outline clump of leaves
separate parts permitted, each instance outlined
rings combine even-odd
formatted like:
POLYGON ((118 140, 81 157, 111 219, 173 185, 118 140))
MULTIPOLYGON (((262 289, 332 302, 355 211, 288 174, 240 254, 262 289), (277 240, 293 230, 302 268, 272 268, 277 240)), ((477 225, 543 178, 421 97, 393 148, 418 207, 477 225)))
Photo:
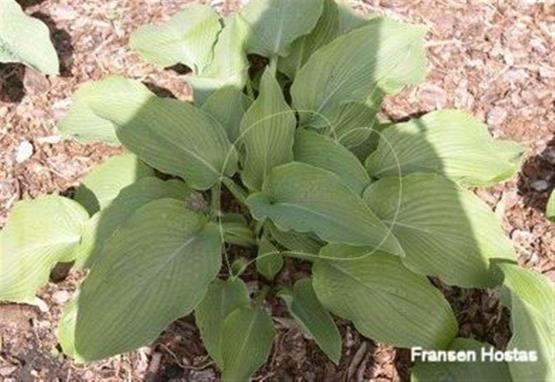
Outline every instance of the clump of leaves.
POLYGON ((428 349, 464 349, 487 346, 473 340, 458 338, 458 321, 442 293, 427 278, 433 276, 452 286, 501 289, 503 303, 510 307, 513 335, 509 347, 539 351, 539 363, 445 364, 416 364, 414 380, 461 380, 475 372, 481 379, 548 380, 554 376, 553 341, 550 317, 555 299, 553 284, 540 275, 517 266, 513 248, 489 207, 467 188, 492 185, 511 177, 519 166, 522 150, 516 143, 491 139, 486 126, 466 113, 454 110, 436 111, 400 124, 381 120, 377 116, 383 98, 422 81, 425 74, 424 28, 381 17, 364 18, 332 0, 252 0, 244 9, 223 19, 207 6, 191 5, 161 26, 142 26, 131 38, 131 47, 151 63, 164 67, 180 63, 190 67, 194 104, 157 96, 141 83, 115 76, 83 86, 75 95, 71 111, 60 127, 65 134, 84 142, 99 141, 126 147, 131 153, 109 159, 84 178, 73 200, 54 195, 17 203, 1 236, 0 300, 32 303, 56 262, 74 262, 76 268, 88 269, 88 275, 65 310, 58 335, 65 353, 82 363, 121 354, 151 343, 173 321, 193 312, 207 350, 227 381, 246 381, 266 361, 276 335, 267 298, 279 297, 288 308, 291 316, 335 364, 341 360, 341 336, 332 316, 349 320, 363 336, 399 347, 419 346, 428 349), (278 275, 285 263, 310 262, 312 271, 296 281, 278 275), (243 205, 243 214, 221 210, 222 186, 243 205), (257 256, 231 262, 229 244, 256 248, 257 256), (251 266, 258 270, 260 288, 250 291, 240 277, 251 266))
POLYGON ((19 4, 14 0, 0 0, 0 63, 21 63, 29 67, 50 75, 55 75, 59 73, 59 62, 55 49, 50 40, 49 29, 43 22, 37 19, 26 15, 19 4))

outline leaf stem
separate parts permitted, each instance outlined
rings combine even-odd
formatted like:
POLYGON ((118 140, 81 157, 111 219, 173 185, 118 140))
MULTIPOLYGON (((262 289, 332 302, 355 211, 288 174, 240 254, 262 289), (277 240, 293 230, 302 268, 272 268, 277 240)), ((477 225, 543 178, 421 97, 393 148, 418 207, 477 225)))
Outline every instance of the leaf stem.
POLYGON ((224 178, 223 178, 222 182, 231 193, 240 203, 244 205, 247 197, 248 196, 248 192, 242 187, 236 183, 233 179, 226 177, 224 178))
POLYGON ((217 219, 221 217, 221 186, 220 184, 216 184, 215 186, 211 188, 211 195, 210 202, 211 210, 211 214, 213 218, 217 219))

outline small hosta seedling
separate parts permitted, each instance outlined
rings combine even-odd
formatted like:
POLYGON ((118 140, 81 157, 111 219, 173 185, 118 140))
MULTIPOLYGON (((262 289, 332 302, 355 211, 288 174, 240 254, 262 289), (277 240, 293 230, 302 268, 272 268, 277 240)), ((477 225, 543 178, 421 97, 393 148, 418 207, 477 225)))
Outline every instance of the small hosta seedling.
POLYGON ((469 363, 460 365, 415 363, 413 380, 462 380, 473 372, 499 380, 551 380, 554 375, 552 316, 555 294, 553 284, 544 277, 516 265, 516 254, 490 208, 467 188, 493 185, 511 177, 518 170, 523 149, 513 142, 493 140, 484 124, 461 110, 440 110, 400 123, 378 119, 382 99, 423 81, 426 71, 424 43, 426 28, 381 17, 365 18, 333 0, 253 0, 240 11, 223 17, 206 5, 191 5, 163 24, 140 27, 131 37, 131 49, 160 68, 182 63, 191 69, 188 79, 195 99, 192 103, 157 96, 141 83, 114 75, 82 86, 74 96, 72 108, 59 127, 68 138, 124 146, 130 153, 110 159, 84 178, 73 200, 55 195, 17 203, 0 237, 0 300, 33 303, 36 290, 47 282, 50 270, 59 262, 73 262, 76 268, 87 269, 87 276, 65 310, 58 330, 63 352, 78 362, 95 361, 149 345, 176 319, 193 313, 206 348, 226 381, 246 381, 266 362, 276 335, 268 300, 286 305, 291 317, 336 365, 342 358, 341 336, 334 317, 350 321, 363 336, 395 346, 439 350, 473 349, 492 346, 460 337, 457 319, 443 293, 428 279, 432 275, 447 284, 467 288, 500 288, 503 303, 511 310, 512 338, 508 346, 538 352, 538 363, 469 363), (311 272, 282 272, 283 267, 295 267, 300 261, 310 264, 311 272), (237 200, 232 211, 222 207, 222 189, 237 200), (258 290, 248 290, 244 277, 256 278, 258 290), (251 248, 235 256, 232 245, 251 248))

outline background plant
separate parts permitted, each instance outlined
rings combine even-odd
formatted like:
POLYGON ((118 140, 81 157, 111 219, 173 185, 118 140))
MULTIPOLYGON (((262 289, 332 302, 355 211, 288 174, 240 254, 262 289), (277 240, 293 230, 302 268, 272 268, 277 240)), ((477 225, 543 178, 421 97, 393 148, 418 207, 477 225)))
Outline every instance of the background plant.
MULTIPOLYGON (((207 349, 229 380, 244 380, 263 363, 273 340, 272 322, 261 307, 266 293, 277 293, 288 305, 292 315, 336 363, 340 356, 341 339, 328 311, 350 320, 366 336, 398 346, 450 348, 468 344, 455 338, 458 326, 446 301, 425 277, 433 274, 449 284, 467 287, 490 287, 503 283, 506 304, 513 307, 513 330, 537 335, 515 336, 513 342, 534 340, 527 347, 548 351, 552 345, 548 319, 553 286, 533 273, 511 266, 515 256, 489 208, 463 187, 489 185, 508 177, 517 169, 520 149, 512 143, 493 141, 482 124, 461 112, 442 110, 402 124, 385 124, 374 117, 383 97, 422 79, 424 68, 422 28, 379 18, 363 21, 332 2, 309 1, 298 4, 274 1, 256 1, 221 25, 219 18, 209 7, 191 6, 163 27, 144 27, 132 37, 132 47, 161 67, 181 62, 192 68, 195 105, 157 97, 139 83, 115 77, 84 86, 76 95, 74 106, 61 128, 81 140, 101 140, 126 146, 133 154, 113 158, 86 178, 74 197, 89 213, 70 200, 53 196, 17 205, 2 236, 2 274, 1 299, 30 302, 55 262, 75 260, 78 267, 90 268, 90 274, 64 316, 59 337, 66 353, 83 362, 134 349, 152 341, 171 321, 194 310, 207 349), (239 276, 242 266, 223 281, 216 278, 221 262, 222 236, 228 243, 259 246, 256 267, 269 280, 277 274, 286 255, 313 261, 313 276, 281 290, 262 288, 252 301, 239 276), (220 182, 247 205, 254 219, 220 213, 220 182), (254 65, 248 77, 246 52, 266 56, 269 65, 254 65), (153 168, 177 178, 165 181, 157 179, 153 168), (196 192, 211 189, 209 207, 196 192), (492 269, 498 259, 509 261, 492 269), (526 291, 535 284, 539 293, 526 291), (506 276, 497 280, 495 270, 506 276)), ((549 361, 537 368, 511 363, 514 378, 549 377, 549 361)), ((414 377, 428 373, 459 373, 446 365, 437 370, 419 364, 414 377)), ((486 364, 469 368, 505 377, 507 365, 490 369, 486 364)))

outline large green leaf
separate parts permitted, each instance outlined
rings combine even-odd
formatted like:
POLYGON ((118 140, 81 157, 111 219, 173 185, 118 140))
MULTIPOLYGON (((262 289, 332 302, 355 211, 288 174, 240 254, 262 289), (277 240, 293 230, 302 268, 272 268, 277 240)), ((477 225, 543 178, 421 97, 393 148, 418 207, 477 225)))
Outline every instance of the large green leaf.
POLYGON ((445 362, 421 361, 417 361, 412 371, 411 382, 459 382, 476 381, 499 382, 508 382, 512 381, 507 362, 485 361, 481 360, 482 354, 489 354, 493 349, 492 345, 481 343, 472 339, 456 338, 449 347, 449 351, 455 351, 459 354, 464 354, 471 358, 473 353, 476 358, 476 361, 449 361, 445 362))
POLYGON ((0 0, 0 62, 5 63, 22 63, 29 67, 50 75, 55 75, 59 73, 59 63, 56 51, 50 40, 50 33, 48 28, 41 20, 27 16, 23 11, 20 5, 14 0, 0 0))
POLYGON ((555 221, 555 191, 552 191, 546 208, 546 217, 551 220, 554 221, 555 221))
POLYGON ((310 32, 315 26, 322 11, 322 0, 305 0, 301 1, 289 0, 252 0, 241 10, 240 15, 248 24, 250 31, 247 43, 247 52, 269 57, 278 56, 286 56, 289 52, 290 46, 295 39, 310 32))
POLYGON ((339 143, 329 138, 315 132, 306 130, 299 130, 296 134, 293 148, 295 161, 305 163, 331 171, 341 178, 343 182, 351 188, 356 194, 361 195, 363 191, 370 183, 370 178, 362 165, 354 155, 339 143))
POLYGON ((294 113, 285 101, 282 91, 270 68, 268 68, 263 75, 260 85, 260 94, 246 113, 241 124, 241 141, 245 154, 242 160, 243 170, 241 174, 244 183, 252 190, 260 190, 265 179, 273 167, 289 162, 293 160, 293 147, 295 136, 296 119, 294 113))
POLYGON ((439 173, 466 185, 481 186, 492 185, 513 175, 519 166, 522 149, 520 145, 511 142, 494 140, 489 133, 486 126, 465 112, 454 110, 443 110, 430 113, 421 118, 394 125, 383 131, 377 150, 368 157, 366 165, 371 176, 380 177, 418 172, 439 173))
POLYGON ((326 308, 335 314, 351 321, 362 334, 378 341, 401 347, 419 346, 432 349, 446 348, 457 334, 457 322, 449 305, 441 293, 423 276, 411 272, 404 267, 399 257, 375 251, 362 247, 351 247, 339 244, 330 244, 322 249, 319 259, 313 264, 313 285, 318 298, 326 308))
POLYGON ((307 333, 312 336, 318 345, 327 356, 336 364, 338 364, 341 356, 341 336, 337 327, 330 314, 326 311, 317 298, 310 279, 302 279, 295 283, 293 291, 283 291, 279 295, 286 303, 290 313, 302 329, 307 333))
POLYGON ((163 172, 184 178, 191 187, 202 190, 207 189, 214 185, 222 174, 232 175, 236 168, 236 154, 230 143, 222 126, 213 118, 203 111, 187 103, 172 99, 157 97, 141 83, 117 77, 111 77, 100 82, 98 90, 87 99, 88 107, 99 117, 109 121, 115 126, 117 136, 124 145, 148 164, 163 172))
POLYGON ((91 215, 108 206, 116 197, 121 190, 139 179, 145 177, 154 176, 154 170, 147 166, 142 162, 133 154, 123 154, 109 158, 102 164, 95 168, 81 180, 81 185, 77 188, 74 199, 84 206, 91 215))
POLYGON ((157 199, 170 198, 189 202, 192 196, 192 191, 182 181, 176 180, 163 181, 156 178, 149 177, 143 178, 123 189, 109 206, 95 214, 85 225, 82 238, 77 250, 75 268, 89 268, 98 260, 106 243, 131 216, 142 206, 157 199))
POLYGON ((224 127, 231 142, 235 143, 239 137, 241 122, 245 113, 253 101, 241 91, 243 90, 233 87, 225 87, 214 92, 202 105, 202 109, 213 117, 224 127))
POLYGON ((432 174, 412 174, 401 178, 392 177, 383 179, 371 184, 364 194, 364 199, 382 221, 388 225, 401 245, 406 255, 402 260, 405 266, 414 271, 425 275, 436 276, 447 283, 465 287, 490 287, 496 284, 490 270, 491 260, 500 258, 514 260, 515 256, 512 246, 490 208, 475 195, 440 175, 432 174))
POLYGON ((208 5, 193 4, 188 6, 160 26, 150 25, 145 25, 136 30, 131 36, 130 41, 131 48, 136 51, 147 61, 164 68, 180 63, 187 66, 196 73, 200 72, 209 63, 212 58, 214 44, 221 29, 221 25, 218 14, 208 5))
POLYGON ((243 307, 235 310, 225 319, 222 338, 222 348, 223 366, 222 378, 224 382, 239 382, 248 381, 250 377, 258 368, 264 364, 270 352, 274 338, 275 332, 271 318, 263 311, 259 308, 243 307))
POLYGON ((265 278, 271 282, 275 277, 281 270, 283 268, 284 262, 283 257, 279 250, 265 237, 263 237, 260 242, 257 255, 256 262, 256 266, 257 272, 261 274, 265 278))
POLYGON ((239 308, 248 305, 250 301, 247 287, 241 279, 225 280, 216 279, 210 285, 204 298, 195 310, 195 320, 200 331, 203 343, 211 357, 216 363, 220 369, 223 369, 222 347, 224 324, 225 319, 230 313, 239 308))
POLYGON ((221 244, 217 224, 207 222, 207 218, 187 209, 184 202, 171 199, 161 199, 149 203, 138 209, 106 243, 99 261, 95 263, 74 300, 64 312, 59 335, 64 352, 79 362, 96 360, 127 352, 150 343, 174 320, 190 313, 203 298, 211 281, 216 277, 221 265, 221 244))
POLYGON ((551 381, 555 379, 555 329, 554 325, 555 303, 555 284, 546 277, 527 269, 520 267, 516 264, 506 263, 499 263, 498 265, 504 277, 501 297, 503 304, 511 309, 511 321, 512 337, 507 346, 507 350, 517 349, 523 351, 534 351, 537 356, 536 362, 509 362, 509 368, 514 381, 551 381))
POLYGON ((342 182, 340 178, 331 172, 303 163, 294 162, 274 168, 264 184, 262 191, 251 195, 246 202, 253 216, 259 220, 270 218, 278 228, 284 231, 293 230, 303 233, 313 232, 325 241, 364 246, 365 245, 379 247, 383 250, 396 254, 403 255, 402 248, 387 228, 361 198, 342 182))
POLYGON ((94 98, 100 98, 107 94, 111 94, 122 97, 133 97, 132 94, 126 95, 127 80, 118 76, 108 76, 104 80, 87 83, 83 85, 73 94, 71 107, 67 115, 59 122, 58 126, 60 131, 65 137, 74 139, 82 143, 103 142, 112 145, 121 145, 116 135, 115 126, 112 122, 97 115, 89 106, 89 101, 94 98))
POLYGON ((248 61, 244 50, 244 46, 247 33, 247 27, 243 21, 236 15, 226 19, 225 24, 214 47, 213 57, 206 67, 195 76, 191 76, 188 80, 194 91, 195 104, 202 105, 211 94, 219 89, 226 87, 233 87, 237 89, 243 89, 247 79, 248 61))
POLYGON ((70 262, 73 258, 75 250, 80 241, 83 225, 88 218, 88 214, 84 208, 74 201, 60 196, 51 195, 41 197, 35 200, 21 201, 16 204, 11 212, 6 227, 1 231, 0 242, 0 301, 27 302, 33 302, 37 289, 47 283, 51 271, 58 262, 70 262))
POLYGON ((368 21, 366 26, 359 28, 339 37, 316 51, 298 73, 291 89, 294 108, 299 111, 302 125, 325 126, 334 119, 341 105, 354 102, 365 102, 368 98, 379 99, 381 95, 395 93, 405 85, 418 83, 424 78, 425 62, 423 43, 425 28, 393 21, 386 18, 375 18, 368 21))

